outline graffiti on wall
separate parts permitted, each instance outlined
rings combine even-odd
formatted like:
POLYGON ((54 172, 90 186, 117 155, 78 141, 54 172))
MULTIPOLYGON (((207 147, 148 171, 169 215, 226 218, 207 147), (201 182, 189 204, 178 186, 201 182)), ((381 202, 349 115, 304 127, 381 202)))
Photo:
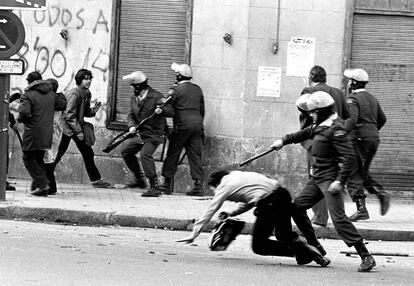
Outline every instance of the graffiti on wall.
MULTIPOLYGON (((27 84, 25 80, 27 73, 37 70, 46 78, 52 77, 57 79, 60 85, 59 90, 65 91, 75 86, 74 76, 81 67, 92 71, 94 78, 91 88, 93 103, 100 100, 103 104, 94 120, 100 125, 104 123, 107 107, 107 93, 109 66, 110 21, 109 16, 111 12, 111 5, 104 9, 101 1, 88 1, 88 5, 83 1, 77 1, 78 7, 74 8, 64 7, 68 4, 62 1, 52 0, 47 10, 43 11, 25 11, 19 10, 15 13, 22 19, 26 30, 26 41, 20 51, 13 57, 21 59, 25 62, 26 70, 25 75, 12 77, 10 93, 18 92, 22 93, 24 88, 27 84), (94 2, 101 9, 95 9, 90 2, 94 2), (67 35, 66 39, 61 35, 62 31, 66 31, 67 35), (53 2, 62 4, 53 6, 53 2)), ((111 4, 110 0, 105 2, 111 4)))

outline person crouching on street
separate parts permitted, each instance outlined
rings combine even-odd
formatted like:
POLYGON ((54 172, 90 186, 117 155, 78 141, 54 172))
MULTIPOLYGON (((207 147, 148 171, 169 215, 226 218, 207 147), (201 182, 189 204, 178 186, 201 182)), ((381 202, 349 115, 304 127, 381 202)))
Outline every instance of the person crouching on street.
POLYGON ((291 196, 288 190, 280 186, 279 182, 269 178, 262 174, 254 172, 218 170, 211 173, 208 178, 207 183, 210 190, 214 193, 214 197, 210 205, 203 215, 194 223, 193 229, 191 235, 185 238, 176 241, 190 243, 196 239, 205 225, 211 220, 214 215, 221 207, 226 200, 236 202, 238 207, 230 211, 220 213, 218 218, 223 219, 230 216, 236 216, 256 207, 254 213, 256 217, 253 230, 252 241, 252 248, 253 252, 260 255, 273 256, 280 256, 291 257, 295 256, 298 264, 307 264, 314 261, 323 267, 327 266, 331 261, 322 255, 316 248, 307 244, 305 239, 292 230, 291 215, 293 208, 291 201, 291 196), (274 234, 277 240, 268 238, 274 234))
POLYGON ((120 152, 129 170, 133 173, 134 180, 125 186, 132 188, 146 188, 146 184, 145 179, 142 175, 142 169, 150 184, 150 188, 141 196, 145 197, 157 197, 161 195, 153 155, 158 147, 164 140, 165 132, 167 125, 165 116, 172 116, 172 108, 167 106, 161 107, 166 99, 162 94, 148 85, 148 77, 141 71, 136 71, 123 77, 123 80, 128 81, 132 88, 134 93, 131 97, 130 106, 130 111, 128 117, 128 122, 129 132, 137 135, 128 141, 126 147, 120 152), (142 168, 136 156, 139 151, 142 168), (136 126, 140 123, 138 131, 136 126), (145 123, 140 124, 145 119, 145 123))
POLYGON ((306 211, 325 197, 329 212, 334 226, 338 234, 348 247, 354 247, 363 261, 358 268, 358 272, 367 272, 372 270, 376 265, 374 258, 367 249, 362 236, 345 214, 343 193, 345 185, 350 177, 352 170, 357 168, 357 159, 353 145, 344 126, 344 122, 335 111, 335 102, 329 94, 323 91, 318 91, 308 95, 306 100, 297 101, 298 107, 309 112, 310 116, 313 118, 314 124, 293 134, 289 134, 275 141, 270 147, 277 150, 281 149, 284 145, 301 142, 308 139, 313 139, 311 153, 313 163, 311 177, 307 184, 296 197, 293 203, 297 212, 292 216, 300 231, 311 245, 316 238, 315 233, 306 211))

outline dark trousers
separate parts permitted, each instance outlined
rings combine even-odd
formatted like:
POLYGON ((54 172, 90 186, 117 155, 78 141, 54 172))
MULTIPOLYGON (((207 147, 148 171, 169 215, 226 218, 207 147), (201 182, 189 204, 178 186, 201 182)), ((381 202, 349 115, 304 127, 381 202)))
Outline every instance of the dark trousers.
POLYGON ((46 175, 45 169, 45 165, 43 160, 45 151, 43 150, 33 150, 31 151, 23 151, 23 162, 33 181, 34 185, 41 188, 45 188, 49 186, 49 181, 46 175))
POLYGON ((100 173, 95 164, 94 159, 94 153, 92 148, 85 143, 85 141, 79 141, 76 135, 70 136, 63 134, 58 150, 55 161, 56 166, 60 160, 67 150, 69 146, 71 138, 73 139, 76 145, 82 156, 85 167, 90 180, 93 182, 101 179, 100 173))
POLYGON ((120 152, 126 164, 129 169, 134 175, 136 179, 142 178, 141 171, 141 167, 136 156, 137 153, 141 151, 140 156, 142 167, 144 171, 146 177, 152 178, 157 176, 155 164, 154 160, 153 155, 160 143, 151 141, 144 140, 144 142, 137 137, 135 137, 128 141, 126 147, 120 152))
POLYGON ((300 231, 303 233, 309 244, 316 246, 318 243, 316 235, 306 211, 314 205, 324 197, 326 200, 330 216, 336 231, 343 241, 350 247, 362 239, 363 239, 351 221, 349 221, 345 213, 344 201, 342 192, 335 194, 326 191, 327 190, 332 181, 327 181, 317 184, 312 178, 294 200, 295 211, 292 217, 300 231))
POLYGON ((292 250, 289 246, 289 242, 298 237, 296 232, 292 231, 291 216, 293 205, 292 207, 291 198, 289 192, 285 189, 280 188, 268 197, 257 203, 255 214, 257 218, 254 226, 252 238, 252 251, 260 255, 285 256, 293 257, 294 254, 292 250), (269 239, 273 234, 278 240, 269 239))
POLYGON ((202 159, 203 137, 203 130, 199 127, 193 127, 188 129, 175 131, 170 135, 169 140, 169 145, 166 158, 163 164, 162 173, 163 176, 169 178, 173 178, 177 170, 182 150, 185 148, 190 168, 190 174, 193 180, 203 180, 202 159))
POLYGON ((364 188, 370 193, 376 193, 372 191, 372 187, 376 186, 382 189, 382 186, 370 176, 369 171, 371 163, 377 151, 379 144, 379 137, 369 137, 365 138, 359 138, 354 141, 354 146, 358 157, 359 165, 359 169, 354 172, 349 180, 347 184, 349 194, 354 202, 359 198, 365 198, 364 188))

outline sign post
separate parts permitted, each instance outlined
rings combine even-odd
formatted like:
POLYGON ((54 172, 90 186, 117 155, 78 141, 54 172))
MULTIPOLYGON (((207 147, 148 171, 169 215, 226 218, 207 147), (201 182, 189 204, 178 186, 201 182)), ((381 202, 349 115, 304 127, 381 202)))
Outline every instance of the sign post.
MULTIPOLYGON (((0 10, 0 158, 0 201, 5 200, 8 154, 8 125, 9 105, 10 74, 24 74, 24 63, 20 60, 12 60, 8 58, 17 53, 24 43, 25 37, 25 32, 23 24, 19 18, 10 11, 0 10)), ((7 2, 14 2, 12 1, 4 1, 7 2)), ((0 6, 0 9, 4 8, 0 6)))

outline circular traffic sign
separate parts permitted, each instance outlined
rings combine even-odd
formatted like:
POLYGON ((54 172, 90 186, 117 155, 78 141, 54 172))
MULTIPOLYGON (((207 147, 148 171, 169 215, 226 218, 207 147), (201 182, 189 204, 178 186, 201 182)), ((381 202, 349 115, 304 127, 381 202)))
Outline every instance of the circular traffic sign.
POLYGON ((9 11, 0 10, 0 58, 8 58, 18 52, 24 43, 25 37, 25 32, 23 24, 18 16, 9 11))

